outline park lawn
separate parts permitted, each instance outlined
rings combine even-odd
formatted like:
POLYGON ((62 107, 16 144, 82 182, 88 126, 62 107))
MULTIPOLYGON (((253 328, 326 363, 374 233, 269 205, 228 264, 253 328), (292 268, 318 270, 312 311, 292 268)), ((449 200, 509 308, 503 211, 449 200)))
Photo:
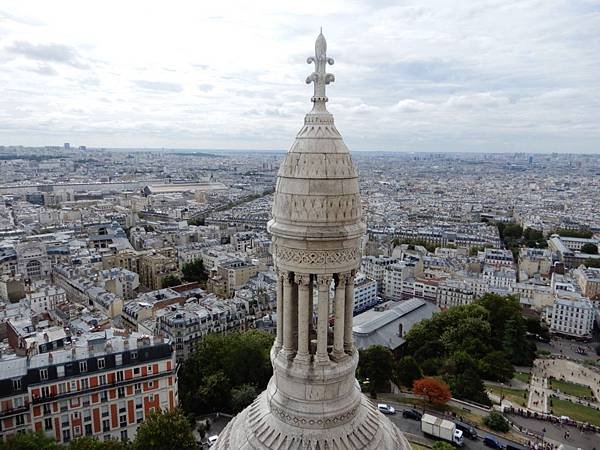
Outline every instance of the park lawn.
POLYGON ((587 386, 554 378, 550 378, 550 384, 552 389, 556 389, 565 394, 574 396, 579 397, 593 397, 593 394, 589 386, 587 386))
POLYGON ((553 396, 551 397, 552 405, 550 408, 555 416, 560 416, 564 415, 569 417, 574 420, 579 421, 586 422, 600 427, 600 411, 596 410, 592 408, 565 400, 553 396))
POLYGON ((521 372, 515 372, 514 375, 514 379, 516 379, 526 384, 529 384, 530 376, 530 374, 529 373, 521 372))
POLYGON ((504 395, 504 398, 519 406, 526 406, 527 400, 527 390, 510 388, 493 385, 486 385, 486 390, 498 396, 504 395))

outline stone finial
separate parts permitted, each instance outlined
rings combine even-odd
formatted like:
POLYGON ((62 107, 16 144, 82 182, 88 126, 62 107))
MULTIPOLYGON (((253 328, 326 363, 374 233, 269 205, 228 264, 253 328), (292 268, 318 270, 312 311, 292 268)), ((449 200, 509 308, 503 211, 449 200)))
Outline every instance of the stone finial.
POLYGON ((328 101, 326 94, 326 85, 335 81, 334 75, 326 72, 326 64, 334 65, 334 59, 326 57, 327 45, 321 29, 321 32, 317 38, 315 44, 315 56, 307 59, 308 64, 315 63, 315 70, 306 80, 306 84, 314 83, 314 94, 311 100, 316 104, 323 104, 328 101))

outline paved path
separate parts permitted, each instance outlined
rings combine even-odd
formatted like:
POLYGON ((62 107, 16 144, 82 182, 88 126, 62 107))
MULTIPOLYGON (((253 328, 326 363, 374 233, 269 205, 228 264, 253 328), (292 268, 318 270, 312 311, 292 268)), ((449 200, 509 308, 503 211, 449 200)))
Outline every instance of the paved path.
POLYGON ((548 412, 548 395, 549 397, 548 381, 544 373, 543 364, 540 360, 536 360, 532 369, 530 381, 528 405, 527 406, 530 410, 544 413, 548 412))

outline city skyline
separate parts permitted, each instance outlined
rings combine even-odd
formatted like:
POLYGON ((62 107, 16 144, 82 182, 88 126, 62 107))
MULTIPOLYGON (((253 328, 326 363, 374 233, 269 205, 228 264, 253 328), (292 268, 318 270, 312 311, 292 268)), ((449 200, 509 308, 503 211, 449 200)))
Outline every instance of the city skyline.
POLYGON ((6 88, 0 104, 0 145, 46 146, 69 142, 90 147, 285 151, 289 146, 298 120, 310 106, 306 99, 311 87, 297 88, 311 71, 304 52, 321 24, 333 43, 336 76, 345 82, 331 87, 334 100, 328 104, 351 149, 358 151, 441 152, 597 153, 599 105, 597 75, 600 63, 593 35, 600 22, 600 9, 591 2, 566 3, 550 2, 487 3, 450 9, 442 4, 408 2, 400 6, 385 2, 332 3, 318 8, 311 2, 291 6, 263 3, 254 8, 244 5, 146 6, 141 16, 137 5, 101 6, 8 2, 0 12, 0 80, 6 88))

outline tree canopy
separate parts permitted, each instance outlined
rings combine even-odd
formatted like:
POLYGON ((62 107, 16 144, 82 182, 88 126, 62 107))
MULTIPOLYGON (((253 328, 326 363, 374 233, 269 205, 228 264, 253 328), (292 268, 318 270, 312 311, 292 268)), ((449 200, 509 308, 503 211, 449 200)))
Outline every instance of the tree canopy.
POLYGON ((490 404, 482 382, 482 378, 498 381, 504 381, 513 377, 513 364, 524 365, 531 365, 535 356, 535 345, 527 339, 527 329, 518 300, 512 296, 505 297, 493 294, 487 294, 472 304, 455 307, 434 315, 431 319, 418 322, 406 336, 405 354, 412 357, 425 376, 440 376, 449 384, 454 396, 484 404, 490 404))
POLYGON ((198 282, 203 283, 207 281, 208 277, 208 273, 206 270, 202 259, 197 259, 193 261, 182 266, 182 272, 184 280, 190 282, 198 282))
POLYGON ((156 414, 152 414, 143 421, 138 428, 135 440, 132 445, 133 450, 161 450, 167 448, 176 448, 186 450, 192 450, 197 448, 190 424, 179 408, 171 411, 156 414))
POLYGON ((413 391, 415 395, 426 397, 428 402, 434 404, 444 404, 448 402, 452 395, 449 386, 444 381, 434 378, 422 378, 414 382, 413 391))
POLYGON ((394 357, 391 351, 387 348, 381 345, 375 345, 359 351, 359 363, 357 373, 358 378, 365 382, 368 378, 368 389, 372 394, 388 390, 389 383, 393 376, 395 366, 394 357))
POLYGON ((587 254, 594 254, 592 255, 598 254, 598 246, 592 243, 587 243, 583 245, 581 249, 581 252, 587 254))
POLYGON ((200 414, 211 412, 235 412, 253 400, 252 395, 264 390, 272 374, 272 368, 269 355, 273 340, 273 335, 263 332, 254 330, 246 332, 236 332, 224 335, 209 334, 197 346, 194 352, 184 363, 180 371, 179 386, 180 397, 184 410, 189 413, 200 414))

